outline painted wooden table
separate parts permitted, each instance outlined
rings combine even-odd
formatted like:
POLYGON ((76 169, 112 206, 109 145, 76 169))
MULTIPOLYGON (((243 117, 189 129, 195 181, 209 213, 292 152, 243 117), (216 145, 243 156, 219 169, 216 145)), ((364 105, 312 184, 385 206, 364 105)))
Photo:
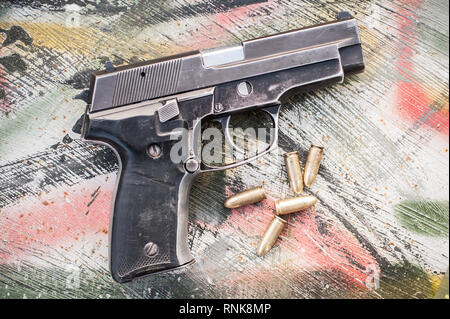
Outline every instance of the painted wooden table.
POLYGON ((448 46, 448 1, 338 1, 178 0, 174 1, 104 0, 57 1, 24 0, 0 2, 0 295, 4 298, 192 298, 215 297, 332 298, 428 298, 433 296, 448 266, 449 181, 448 46), (123 285, 113 282, 108 271, 108 231, 111 205, 118 164, 113 152, 103 147, 84 144, 71 129, 86 107, 83 101, 72 99, 88 86, 90 71, 103 68, 108 59, 116 66, 192 50, 234 44, 247 39, 333 20, 341 9, 351 12, 358 19, 366 62, 366 72, 349 78, 342 84, 292 98, 281 110, 279 151, 249 165, 224 172, 206 174, 196 180, 190 195, 189 245, 198 262, 184 271, 157 275, 123 285), (274 248, 263 259, 255 255, 256 243, 270 220, 273 210, 272 199, 291 196, 281 154, 298 149, 304 161, 309 145, 318 141, 325 145, 325 156, 317 180, 307 193, 316 194, 320 201, 314 208, 288 217, 288 224, 274 248), (263 183, 271 199, 240 209, 227 210, 222 204, 226 195, 263 183))

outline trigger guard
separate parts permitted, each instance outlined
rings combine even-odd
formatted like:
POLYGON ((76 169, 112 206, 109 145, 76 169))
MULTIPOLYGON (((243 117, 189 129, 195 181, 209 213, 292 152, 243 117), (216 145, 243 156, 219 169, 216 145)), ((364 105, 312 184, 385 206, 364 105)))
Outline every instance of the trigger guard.
MULTIPOLYGON (((274 135, 270 145, 266 150, 262 152, 251 158, 250 158, 230 164, 222 166, 210 166, 202 162, 200 164, 200 172, 220 171, 237 167, 250 162, 257 159, 270 152, 276 148, 278 143, 278 121, 281 104, 278 104, 267 107, 260 109, 269 114, 274 122, 274 135)), ((213 119, 218 122, 222 125, 222 130, 228 126, 231 116, 230 114, 229 116, 218 118, 213 119)), ((225 137, 226 135, 225 131, 224 133, 225 137)), ((234 145, 234 143, 231 144, 234 145)))
POLYGON ((228 125, 231 117, 231 115, 226 115, 228 116, 216 117, 211 120, 213 121, 221 124, 222 128, 222 129, 228 125))
POLYGON ((267 107, 266 107, 262 109, 261 110, 269 114, 272 118, 274 122, 274 127, 277 127, 278 125, 279 112, 280 110, 281 105, 279 104, 271 106, 267 107))

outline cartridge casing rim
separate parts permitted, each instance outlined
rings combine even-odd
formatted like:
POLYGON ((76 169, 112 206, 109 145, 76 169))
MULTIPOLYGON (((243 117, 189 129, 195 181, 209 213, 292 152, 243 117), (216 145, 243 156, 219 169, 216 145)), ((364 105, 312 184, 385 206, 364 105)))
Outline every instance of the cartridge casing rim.
POLYGON ((280 200, 279 199, 275 201, 275 208, 277 215, 279 212, 279 204, 280 200))
POLYGON ((283 155, 285 158, 290 156, 295 155, 293 154, 299 155, 298 151, 291 151, 293 152, 288 152, 283 155))
POLYGON ((284 224, 285 224, 288 222, 282 218, 278 215, 274 215, 275 218, 273 219, 276 219, 280 221, 284 224))

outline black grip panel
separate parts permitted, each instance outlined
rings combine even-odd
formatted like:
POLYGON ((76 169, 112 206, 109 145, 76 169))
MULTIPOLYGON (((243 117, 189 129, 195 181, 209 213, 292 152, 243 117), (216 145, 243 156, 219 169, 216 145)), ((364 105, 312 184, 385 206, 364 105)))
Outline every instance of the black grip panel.
POLYGON ((90 119, 84 134, 84 139, 105 143, 115 150, 121 162, 121 169, 117 186, 113 211, 110 239, 110 267, 113 278, 119 282, 125 282, 144 275, 164 271, 182 266, 193 261, 187 246, 188 194, 193 176, 184 172, 180 164, 173 163, 170 158, 170 149, 176 141, 171 141, 167 135, 158 136, 155 129, 155 116, 137 116, 118 120, 90 119), (155 159, 148 154, 148 147, 155 143, 161 148, 161 155, 155 159))

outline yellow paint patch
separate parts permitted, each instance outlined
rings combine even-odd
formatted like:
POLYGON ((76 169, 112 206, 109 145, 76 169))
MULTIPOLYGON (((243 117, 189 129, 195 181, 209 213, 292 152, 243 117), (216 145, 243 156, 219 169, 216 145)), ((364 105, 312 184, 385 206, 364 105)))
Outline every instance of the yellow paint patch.
POLYGON ((433 294, 437 294, 436 293, 440 285, 441 284, 444 277, 444 275, 428 274, 429 280, 430 278, 431 285, 433 292, 433 294))
POLYGON ((135 37, 131 37, 126 39, 118 39, 114 37, 114 33, 105 33, 96 28, 78 27, 71 27, 54 23, 38 23, 13 21, 15 22, 0 22, 0 28, 7 29, 14 25, 21 26, 33 39, 33 45, 48 48, 61 53, 68 53, 73 54, 87 58, 96 58, 100 56, 110 56, 115 54, 125 59, 129 59, 133 57, 139 57, 141 61, 150 59, 161 56, 167 55, 167 52, 179 53, 181 51, 177 48, 168 48, 166 42, 158 42, 153 41, 149 38, 144 39, 135 37), (155 56, 154 52, 162 53, 155 56), (152 48, 151 52, 148 47, 152 48))
POLYGON ((38 46, 47 47, 62 52, 70 52, 77 51, 81 54, 86 55, 93 51, 93 47, 101 40, 107 37, 104 33, 98 30, 84 27, 70 27, 53 23, 12 22, 0 22, 0 28, 7 29, 14 25, 21 26, 33 39, 33 44, 38 46))

